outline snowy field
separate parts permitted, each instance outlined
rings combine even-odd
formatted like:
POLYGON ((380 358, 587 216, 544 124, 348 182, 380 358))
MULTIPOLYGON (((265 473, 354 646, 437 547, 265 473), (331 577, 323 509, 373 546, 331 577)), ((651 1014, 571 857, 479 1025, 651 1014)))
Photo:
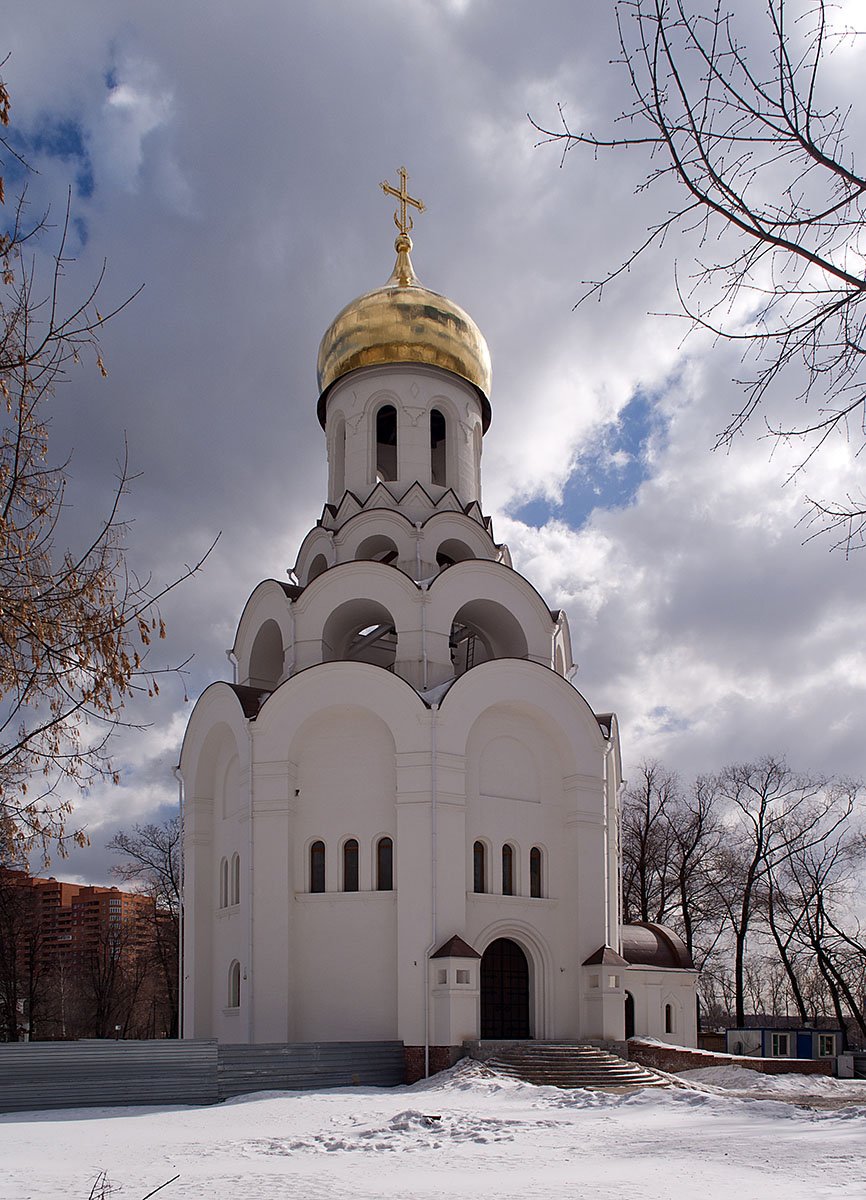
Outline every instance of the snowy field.
POLYGON ((267 1200, 278 1197, 426 1200, 461 1200, 465 1197, 576 1198, 583 1200, 798 1200, 866 1198, 866 1083, 805 1077, 756 1077, 753 1071, 712 1068, 687 1073, 685 1088, 609 1095, 532 1086, 495 1077, 476 1064, 464 1063, 431 1081, 396 1089, 357 1088, 323 1092, 265 1093, 212 1107, 85 1109, 0 1116, 0 1197, 4 1200, 86 1200, 99 1171, 106 1171, 115 1198, 138 1200, 176 1174, 180 1178, 159 1192, 159 1200, 267 1200))

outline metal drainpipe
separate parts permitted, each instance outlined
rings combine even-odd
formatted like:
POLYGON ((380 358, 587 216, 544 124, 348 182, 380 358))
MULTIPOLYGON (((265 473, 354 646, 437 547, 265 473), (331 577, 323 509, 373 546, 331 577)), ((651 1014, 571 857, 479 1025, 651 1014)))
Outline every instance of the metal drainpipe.
POLYGON ((613 747, 613 739, 605 739, 603 759, 604 803, 604 810, 605 820, 604 827, 606 831, 604 860, 605 864, 604 874, 605 907, 606 919, 605 942, 613 947, 617 938, 612 943, 610 939, 614 932, 612 928, 612 915, 610 911, 610 889, 611 885, 610 872, 610 823, 609 800, 609 767, 610 757, 613 747))
POLYGON ((421 604, 421 635, 422 667, 422 689, 425 693, 428 688, 428 665, 427 642, 427 624, 426 619, 427 597, 428 587, 422 587, 421 604))
POLYGON ((617 790, 617 800, 615 812, 615 828, 616 850, 615 858, 617 875, 616 884, 617 916, 616 926, 617 940, 615 947, 618 953, 622 953, 622 941, 621 937, 622 927, 622 864, 621 841, 621 802, 622 796, 627 786, 627 780, 622 780, 619 784, 617 790))
POLYGON ((249 785, 248 848, 249 863, 248 870, 248 961, 249 965, 246 980, 248 1044, 252 1044, 254 1027, 253 1020, 253 958, 254 902, 253 821, 254 796, 253 751, 253 736, 252 723, 248 721, 249 757, 249 785))
POLYGON ((289 678, 294 670, 296 660, 295 631, 294 601, 289 601, 288 608, 289 618, 290 656, 288 664, 285 661, 285 652, 284 650, 283 673, 283 678, 289 678))
POLYGON ((179 885, 178 938, 178 1039, 183 1040, 183 1009, 184 985, 184 941, 183 937, 184 919, 184 887, 185 881, 184 868, 185 864, 184 845, 184 790, 183 779, 179 765, 174 768, 174 775, 178 782, 178 800, 181 852, 180 856, 179 885))
POLYGON ((225 653, 227 658, 232 666, 233 684, 237 685, 238 681, 238 660, 232 649, 227 649, 225 653))
POLYGON ((431 707, 431 894, 431 941, 425 952, 424 959, 424 1015, 425 1037, 425 1078, 430 1076, 430 985, 429 968, 430 956, 436 948, 437 928, 437 882, 438 868, 437 819, 437 724, 439 705, 434 703, 431 707))

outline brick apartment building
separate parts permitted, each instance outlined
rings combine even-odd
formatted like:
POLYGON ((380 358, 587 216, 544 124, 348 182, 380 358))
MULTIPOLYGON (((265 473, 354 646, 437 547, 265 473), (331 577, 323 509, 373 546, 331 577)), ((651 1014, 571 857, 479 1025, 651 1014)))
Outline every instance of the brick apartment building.
POLYGON ((30 1036, 57 1038, 84 1036, 165 1036, 171 1033, 172 1020, 165 1013, 176 967, 176 927, 172 916, 156 911, 154 898, 109 887, 76 884, 56 879, 33 876, 25 871, 0 868, 0 1006, 4 1010, 2 1038, 30 1036))

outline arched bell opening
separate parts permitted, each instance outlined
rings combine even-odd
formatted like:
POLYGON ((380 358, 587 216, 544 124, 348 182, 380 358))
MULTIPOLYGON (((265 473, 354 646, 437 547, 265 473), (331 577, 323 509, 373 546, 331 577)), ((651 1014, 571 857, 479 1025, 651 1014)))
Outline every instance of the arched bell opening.
POLYGON ((322 641, 322 661, 358 661, 392 670, 396 659, 397 641, 394 619, 389 611, 378 602, 362 599, 346 601, 332 612, 325 623, 322 641))
POLYGON ((376 534, 366 538, 357 547, 354 557, 356 561, 376 561, 388 564, 395 562, 399 556, 399 552, 396 543, 388 536, 381 534, 376 534))
POLYGON ((489 945, 482 956, 480 997, 481 1003, 480 1035, 482 1039, 530 1039, 530 968, 526 954, 516 942, 507 938, 498 938, 489 945))
POLYGON ((376 441, 375 450, 376 472, 376 481, 385 482, 397 480, 398 462, 397 411, 393 405, 384 405, 376 413, 375 431, 376 441))
POLYGON ((457 539, 447 539, 439 545, 435 558, 440 570, 459 562, 477 559, 477 556, 467 544, 457 539))
POLYGON ((272 618, 264 622, 256 635, 250 656, 248 674, 248 681, 251 686, 273 690, 281 680, 284 665, 282 635, 279 625, 272 618))
POLYGON ((434 485, 447 486, 447 425, 445 415, 439 409, 432 409, 430 413, 430 444, 431 466, 431 481, 434 485))
POLYGON ((468 603, 460 608, 453 618, 449 641, 452 665, 455 676, 459 676, 483 662, 503 658, 526 658, 528 654, 528 645, 522 628, 511 612, 497 602, 486 600, 476 600, 468 603))
POLYGON ((328 563, 325 555, 320 553, 314 557, 309 567, 307 574, 307 584, 311 583, 313 580, 326 571, 328 567, 328 563))

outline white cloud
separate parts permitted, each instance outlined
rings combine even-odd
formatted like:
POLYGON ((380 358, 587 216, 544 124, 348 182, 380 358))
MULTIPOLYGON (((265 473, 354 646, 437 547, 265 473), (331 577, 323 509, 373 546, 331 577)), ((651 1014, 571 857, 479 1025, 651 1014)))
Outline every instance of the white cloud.
MULTIPOLYGON (((70 299, 109 259, 108 300, 120 300, 144 282, 144 292, 104 333, 109 380, 74 370, 58 404, 53 431, 57 456, 74 445, 70 520, 88 528, 104 507, 125 433, 139 478, 130 499, 132 556, 137 567, 168 579, 223 532, 205 571, 165 601, 170 641, 157 652, 175 662, 196 651, 188 679, 192 695, 229 670, 224 655, 245 599, 260 577, 284 576, 325 498, 324 441, 315 417, 315 357, 320 334, 344 302, 388 277, 394 226, 377 184, 404 161, 429 210, 416 222, 414 264, 424 282, 467 307, 489 338, 494 360, 493 423, 483 450, 484 494, 497 534, 549 601, 568 609, 582 689, 597 707, 621 712, 627 763, 653 751, 688 771, 766 750, 788 750, 801 766, 858 771, 864 660, 858 646, 864 559, 846 564, 796 527, 806 493, 827 496, 856 487, 863 468, 842 440, 786 487, 798 450, 757 440, 757 424, 726 453, 709 450, 742 397, 730 379, 744 371, 734 355, 657 313, 675 309, 671 259, 689 260, 685 242, 650 255, 593 301, 571 311, 586 285, 623 261, 670 202, 664 191, 634 194, 647 169, 638 154, 593 158, 539 147, 524 114, 555 122, 557 100, 597 130, 626 106, 610 7, 549 0, 531 6, 482 4, 276 5, 265 0, 208 11, 159 0, 138 11, 98 0, 85 6, 17 1, 5 12, 14 120, 33 130, 51 117, 77 123, 93 158, 94 193, 75 205, 90 234, 66 282, 70 299), (572 471, 584 472, 638 389, 650 398, 666 429, 644 448, 647 477, 629 507, 596 511, 577 532, 560 521, 532 530, 502 512, 519 497, 561 497, 572 471)), ((154 728, 118 743, 124 785, 95 791, 78 809, 100 831, 130 823, 177 802, 173 768, 187 709, 169 683, 162 700, 133 715, 154 728)), ((48 157, 31 195, 61 203, 72 164, 48 157)), ((845 78, 856 79, 863 51, 845 49, 845 78)), ((613 440, 608 467, 628 466, 613 440)))

